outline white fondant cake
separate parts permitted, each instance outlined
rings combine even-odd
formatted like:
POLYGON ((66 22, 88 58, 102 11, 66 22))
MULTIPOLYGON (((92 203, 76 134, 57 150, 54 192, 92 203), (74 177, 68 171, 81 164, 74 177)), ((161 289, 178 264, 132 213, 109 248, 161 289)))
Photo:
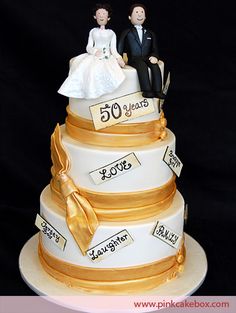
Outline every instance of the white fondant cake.
MULTIPOLYGON (((86 94, 86 99, 70 98, 65 125, 56 127, 51 139, 52 171, 52 181, 43 191, 40 198, 40 214, 44 220, 39 242, 39 257, 42 265, 46 272, 56 279, 69 286, 81 289, 87 292, 113 294, 142 292, 154 288, 160 284, 167 282, 183 270, 185 255, 183 226, 184 218, 184 201, 180 193, 176 190, 175 175, 164 160, 167 149, 171 150, 171 155, 175 154, 175 136, 167 127, 159 98, 142 98, 137 72, 133 67, 127 66, 121 70, 117 65, 120 55, 116 52, 113 32, 107 32, 112 41, 112 51, 108 52, 109 46, 103 36, 106 31, 92 29, 89 40, 95 36, 95 45, 90 44, 87 54, 78 57, 72 62, 69 76, 60 90, 61 93, 86 94), (116 70, 119 78, 116 83, 117 87, 97 98, 94 97, 97 80, 102 90, 101 79, 104 78, 104 90, 111 84, 112 68, 116 70), (142 111, 137 117, 116 122, 121 117, 124 103, 135 111, 142 111), (92 75, 89 82, 87 75, 85 78, 91 89, 91 98, 84 88, 82 73, 92 75), (100 70, 103 64, 109 72, 107 76, 101 71, 96 75, 94 69, 86 68, 86 62, 100 70), (96 128, 96 118, 102 122, 109 120, 110 116, 114 116, 111 124, 96 128), (106 43, 102 57, 96 55, 98 48, 104 39, 106 43), (91 107, 99 105, 101 115, 91 114, 91 107), (54 243, 62 237, 66 245, 62 247, 54 243), (144 112, 147 107, 154 106, 153 110, 144 112), (82 83, 75 91, 77 81, 82 83)), ((159 65, 163 79, 164 65, 160 60, 159 65)))

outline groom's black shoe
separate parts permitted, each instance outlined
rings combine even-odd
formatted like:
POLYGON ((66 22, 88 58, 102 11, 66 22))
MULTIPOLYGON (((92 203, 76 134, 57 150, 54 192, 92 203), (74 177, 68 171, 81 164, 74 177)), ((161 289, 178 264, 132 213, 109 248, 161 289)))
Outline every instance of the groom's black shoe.
POLYGON ((154 98, 155 97, 155 93, 151 91, 144 91, 142 94, 143 97, 146 98, 154 98))
POLYGON ((166 96, 164 93, 160 92, 156 92, 155 94, 155 98, 156 97, 160 99, 165 99, 165 95, 166 96))

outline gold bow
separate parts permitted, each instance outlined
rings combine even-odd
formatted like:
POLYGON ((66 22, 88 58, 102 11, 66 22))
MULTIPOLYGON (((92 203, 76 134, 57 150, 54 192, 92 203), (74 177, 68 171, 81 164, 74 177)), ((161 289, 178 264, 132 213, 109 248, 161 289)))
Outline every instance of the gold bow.
POLYGON ((55 180, 59 187, 61 195, 63 196, 66 206, 66 220, 68 227, 79 247, 84 256, 87 250, 95 232, 98 226, 98 220, 96 215, 91 205, 86 198, 80 195, 79 191, 71 178, 67 174, 69 170, 70 166, 70 162, 67 155, 62 143, 61 138, 60 127, 58 123, 51 137, 51 156, 53 164, 52 169, 53 180, 55 180))

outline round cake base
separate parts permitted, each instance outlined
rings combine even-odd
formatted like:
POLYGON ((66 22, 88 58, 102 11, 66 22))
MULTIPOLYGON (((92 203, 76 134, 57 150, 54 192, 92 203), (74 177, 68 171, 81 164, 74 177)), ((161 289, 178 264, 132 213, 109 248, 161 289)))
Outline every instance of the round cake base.
MULTIPOLYGON (((64 307, 84 312, 98 312, 99 303, 95 299, 99 300, 100 297, 86 293, 74 288, 70 288, 53 278, 44 271, 40 263, 38 256, 38 233, 28 240, 22 249, 19 258, 19 267, 22 278, 26 283, 37 295, 44 296, 48 296, 46 299, 64 307), (71 301, 70 296, 78 296, 72 298, 76 301, 71 301), (90 297, 93 297, 92 302, 90 297)), ((177 278, 169 282, 159 286, 157 288, 143 294, 139 294, 136 296, 146 296, 146 301, 148 301, 149 296, 165 297, 178 297, 182 298, 191 295, 200 287, 204 280, 207 272, 207 260, 205 252, 198 242, 185 233, 186 259, 183 273, 179 274, 177 278)), ((119 296, 112 296, 112 307, 108 304, 107 309, 103 300, 102 312, 117 312, 117 309, 113 299, 120 299, 119 296)), ((133 312, 134 308, 127 309, 123 308, 121 312, 133 312)), ((142 312, 148 312, 154 309, 143 309, 142 312)), ((134 299, 136 295, 129 295, 130 299, 134 299)), ((138 311, 141 312, 139 308, 138 311)))

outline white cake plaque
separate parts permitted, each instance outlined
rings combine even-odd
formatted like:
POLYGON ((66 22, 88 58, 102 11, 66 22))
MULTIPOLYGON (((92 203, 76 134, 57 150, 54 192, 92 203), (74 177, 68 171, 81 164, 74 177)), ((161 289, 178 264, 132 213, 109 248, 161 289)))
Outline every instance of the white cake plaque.
POLYGON ((168 74, 165 85, 163 89, 163 92, 166 96, 170 83, 170 72, 168 72, 168 74))
POLYGON ((101 129, 132 119, 149 114, 154 112, 155 110, 152 99, 143 98, 141 92, 138 92, 131 94, 105 102, 90 106, 90 110, 92 117, 95 129, 97 130, 101 129))
POLYGON ((38 214, 37 214, 35 222, 35 224, 42 232, 48 239, 52 240, 54 244, 58 246, 62 251, 63 249, 64 251, 67 240, 51 225, 43 218, 38 214))
POLYGON ((180 160, 169 146, 166 149, 163 159, 164 161, 170 168, 178 177, 180 176, 183 165, 181 161, 180 160))
POLYGON ((182 237, 170 229, 165 225, 162 223, 158 221, 156 225, 152 234, 154 236, 163 241, 167 244, 176 249, 178 248, 181 238, 182 237))
POLYGON ((88 257, 94 262, 98 262, 112 254, 115 253, 124 247, 133 243, 133 240, 127 230, 123 230, 108 239, 107 239, 95 246, 86 251, 88 257))
POLYGON ((140 166, 141 164, 137 158, 134 153, 130 153, 122 158, 102 167, 91 172, 89 174, 93 180, 96 185, 101 184, 112 179, 124 174, 140 166))
MULTIPOLYGON (((168 74, 165 85, 164 85, 162 93, 163 91, 164 95, 168 95, 167 94, 169 88, 170 82, 170 72, 168 72, 168 74)), ((159 112, 163 109, 164 101, 165 101, 164 99, 160 99, 160 107, 159 112)))
POLYGON ((187 224, 188 216, 188 205, 186 202, 184 209, 184 220, 185 226, 187 224))

